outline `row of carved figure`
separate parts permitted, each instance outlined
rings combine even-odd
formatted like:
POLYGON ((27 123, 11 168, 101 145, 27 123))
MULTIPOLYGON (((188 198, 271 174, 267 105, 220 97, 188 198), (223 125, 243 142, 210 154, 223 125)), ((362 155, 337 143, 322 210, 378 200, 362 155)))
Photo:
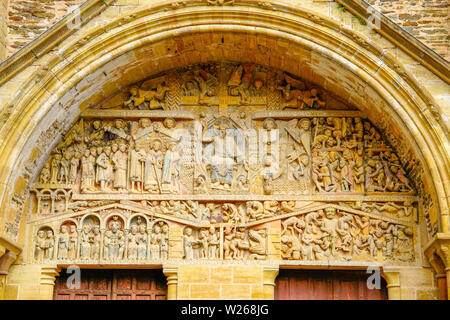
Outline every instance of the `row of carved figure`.
POLYGON ((130 133, 132 124, 119 119, 114 121, 114 126, 103 126, 100 120, 91 121, 92 131, 84 139, 89 142, 71 143, 59 149, 41 171, 39 182, 44 185, 58 183, 74 185, 79 181, 81 192, 86 193, 98 192, 141 193, 229 193, 300 194, 334 192, 348 193, 355 192, 414 192, 397 156, 368 121, 353 117, 304 118, 299 120, 284 121, 268 118, 261 123, 262 127, 256 135, 256 141, 251 140, 232 118, 220 117, 205 125, 197 142, 175 130, 175 120, 168 118, 161 122, 152 123, 148 118, 140 119, 137 131, 130 133), (192 156, 194 145, 200 145, 201 157, 194 161, 192 156), (249 150, 253 147, 250 142, 259 146, 256 155, 249 150))
MULTIPOLYGON (((121 221, 113 219, 109 224, 109 228, 102 233, 98 224, 84 224, 81 230, 77 230, 74 224, 62 224, 57 239, 50 228, 42 228, 38 231, 35 243, 35 261, 40 262, 57 259, 61 261, 76 260, 88 262, 102 260, 112 262, 129 261, 138 263, 148 259, 168 259, 169 245, 169 228, 167 223, 161 221, 154 224, 151 229, 147 230, 145 222, 138 225, 139 221, 131 224, 130 228, 121 230, 121 221)), ((243 228, 236 228, 231 226, 224 229, 223 259, 265 259, 267 254, 267 234, 266 229, 254 230, 243 228)), ((199 228, 185 227, 183 234, 183 258, 188 260, 197 259, 220 259, 220 234, 218 228, 212 226, 208 228, 199 228)))
MULTIPOLYGON (((267 258, 267 229, 262 229, 256 230, 243 227, 227 226, 223 232, 223 259, 228 260, 263 260, 267 258)), ((220 236, 216 227, 211 226, 210 228, 200 228, 196 230, 190 227, 185 227, 183 238, 184 259, 190 260, 197 259, 214 259, 219 258, 219 254, 220 236)))
POLYGON ((196 66, 178 74, 173 74, 148 80, 140 84, 131 86, 128 91, 128 98, 123 101, 121 105, 104 103, 100 108, 105 109, 116 108, 146 110, 163 109, 167 110, 180 108, 182 97, 195 97, 195 100, 185 99, 185 103, 195 103, 201 105, 218 104, 217 98, 220 92, 226 92, 224 96, 240 98, 233 102, 240 105, 260 104, 269 102, 264 98, 276 99, 278 103, 277 108, 282 110, 287 108, 300 109, 319 109, 324 108, 326 104, 321 97, 321 93, 317 88, 309 87, 303 82, 283 73, 252 64, 234 65, 230 64, 223 68, 215 64, 196 66), (224 77, 229 80, 223 81, 220 73, 225 73, 224 77))
POLYGON ((375 260, 386 259, 408 262, 414 261, 414 252, 413 231, 411 227, 362 216, 354 215, 330 207, 323 210, 314 211, 302 216, 295 216, 282 220, 282 229, 281 238, 283 259, 292 260, 351 260, 356 257, 366 256, 375 260))
MULTIPOLYGON (((101 120, 92 121, 92 130, 86 136, 86 146, 74 145, 60 153, 56 152, 50 161, 46 163, 40 175, 39 182, 43 184, 76 184, 79 170, 81 174, 80 181, 82 192, 94 192, 97 186, 104 192, 110 192, 115 191, 124 192, 128 189, 135 191, 162 192, 163 189, 166 193, 177 191, 170 188, 176 185, 178 176, 180 155, 177 140, 173 139, 168 140, 152 135, 153 131, 164 131, 162 126, 153 126, 150 119, 144 117, 139 123, 139 128, 131 141, 127 124, 122 120, 115 120, 113 125, 103 126, 101 120), (151 142, 142 147, 142 143, 148 142, 147 135, 154 137, 151 142), (163 143, 167 143, 163 154, 163 143), (130 140, 134 146, 131 148, 130 140)), ((169 131, 175 122, 171 117, 164 121, 164 129, 169 131)))
POLYGON ((167 259, 169 250, 169 228, 166 222, 160 221, 153 223, 151 228, 147 230, 147 224, 139 217, 131 223, 130 228, 123 228, 123 222, 115 215, 109 223, 106 230, 101 230, 99 224, 95 222, 83 224, 82 229, 78 231, 74 223, 66 223, 62 224, 56 240, 52 229, 44 227, 38 231, 35 243, 35 261, 42 261, 57 259, 62 260, 98 261, 99 259, 112 262, 117 261, 142 261, 148 259, 167 259))

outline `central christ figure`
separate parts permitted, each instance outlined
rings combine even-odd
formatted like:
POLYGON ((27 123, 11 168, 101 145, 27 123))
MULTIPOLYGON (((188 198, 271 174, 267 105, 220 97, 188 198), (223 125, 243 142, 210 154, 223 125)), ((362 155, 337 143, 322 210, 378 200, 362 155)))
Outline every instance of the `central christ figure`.
POLYGON ((231 187, 233 179, 233 170, 237 164, 244 162, 244 153, 242 152, 245 140, 238 138, 238 130, 233 127, 230 119, 222 117, 216 120, 219 125, 208 132, 212 132, 208 135, 204 134, 202 138, 202 142, 211 144, 204 149, 204 159, 210 170, 211 187, 217 189, 231 190, 231 187))

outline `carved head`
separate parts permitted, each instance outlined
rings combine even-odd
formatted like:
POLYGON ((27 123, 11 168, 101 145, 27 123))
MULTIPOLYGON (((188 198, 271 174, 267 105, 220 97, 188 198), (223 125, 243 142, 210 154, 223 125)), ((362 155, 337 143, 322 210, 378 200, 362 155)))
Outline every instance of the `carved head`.
POLYGON ((93 128, 96 130, 98 130, 101 126, 101 120, 94 120, 92 123, 93 128))
POLYGON ((325 214, 328 219, 332 219, 334 218, 336 213, 336 209, 332 207, 327 207, 329 208, 325 208, 325 214))
POLYGON ((188 228, 185 228, 184 233, 185 235, 190 236, 192 235, 192 229, 190 227, 186 227, 188 228))
POLYGON ((159 139, 155 139, 153 142, 153 150, 158 151, 161 149, 162 144, 160 140, 159 139))
POLYGON ((277 128, 277 125, 274 119, 270 118, 268 118, 264 120, 263 124, 263 128, 267 130, 271 130, 277 128))
POLYGON ((125 122, 124 121, 120 119, 116 119, 114 122, 115 127, 118 129, 120 129, 124 127, 125 126, 125 122))
POLYGON ((304 130, 309 130, 311 125, 311 121, 309 119, 305 118, 301 119, 300 119, 297 124, 298 127, 304 130))
POLYGON ((125 152, 126 150, 126 145, 123 143, 122 142, 119 146, 119 150, 122 152, 125 152))
POLYGON ((138 226, 134 223, 130 226, 131 234, 136 235, 138 230, 138 226))
POLYGON ((61 234, 66 234, 67 232, 67 226, 63 225, 62 225, 60 229, 61 234))
POLYGON ((90 151, 90 153, 92 156, 96 156, 97 152, 96 148, 92 148, 90 151))
POLYGON ((47 238, 53 238, 53 231, 52 230, 49 230, 46 232, 47 238))
POLYGON ((164 119, 163 123, 166 128, 170 129, 174 127, 175 125, 175 120, 172 118, 167 118, 165 119, 164 119))
POLYGON ((114 143, 113 145, 112 143, 112 152, 114 152, 114 153, 118 151, 118 144, 114 143))
POLYGON ((38 233, 38 237, 40 238, 44 238, 46 234, 45 231, 41 230, 39 230, 38 233))
POLYGON ((139 124, 142 128, 146 128, 150 127, 151 123, 151 122, 150 118, 142 118, 139 120, 139 124))

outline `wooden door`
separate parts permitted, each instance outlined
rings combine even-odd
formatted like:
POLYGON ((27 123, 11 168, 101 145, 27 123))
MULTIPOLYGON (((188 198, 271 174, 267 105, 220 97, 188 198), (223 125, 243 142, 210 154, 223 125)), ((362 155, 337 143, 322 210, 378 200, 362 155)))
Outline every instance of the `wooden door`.
POLYGON ((67 281, 69 276, 63 269, 55 283, 54 300, 165 300, 167 292, 166 279, 160 270, 100 270, 82 269, 81 274, 80 289, 67 289, 67 281))
POLYGON ((387 292, 385 280, 381 278, 381 289, 369 289, 366 284, 367 279, 370 275, 363 271, 341 271, 335 270, 331 271, 325 270, 281 270, 276 280, 275 295, 276 300, 387 300, 387 292))
MULTIPOLYGON (((148 272, 141 272, 144 270, 135 270, 127 272, 114 272, 114 275, 112 287, 112 300, 166 300, 166 280, 162 272, 154 273, 150 276, 148 272)), ((145 270, 148 271, 155 271, 153 270, 145 270)))

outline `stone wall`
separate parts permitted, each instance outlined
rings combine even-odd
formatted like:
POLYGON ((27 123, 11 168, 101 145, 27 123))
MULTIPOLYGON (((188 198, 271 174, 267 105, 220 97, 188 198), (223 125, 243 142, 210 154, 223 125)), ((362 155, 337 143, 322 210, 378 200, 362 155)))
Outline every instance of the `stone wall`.
MULTIPOLYGON (((0 60, 12 54, 52 25, 82 2, 82 0, 10 0, 7 18, 5 8, 8 0, 0 0, 0 60)), ((378 8, 387 16, 400 25, 406 30, 447 59, 450 57, 447 44, 449 35, 447 0, 426 0, 422 1, 400 0, 395 1, 375 0, 369 0, 370 4, 378 8)), ((307 2, 314 2, 314 0, 308 0, 307 2)))
POLYGON ((384 0, 368 0, 369 3, 382 11, 382 13, 401 26, 418 39, 430 47, 448 60, 450 56, 448 47, 449 33, 449 25, 448 2, 445 0, 421 0, 417 1, 405 0, 388 1, 384 0))
MULTIPOLYGON (((82 0, 9 0, 7 28, 7 56, 11 55, 47 29, 68 13, 75 9, 79 4, 83 2, 82 0)), ((3 2, 8 2, 8 0, 0 0, 3 2)), ((0 21, 0 27, 4 28, 0 21)), ((1 43, 1 34, 0 41, 1 43)))

